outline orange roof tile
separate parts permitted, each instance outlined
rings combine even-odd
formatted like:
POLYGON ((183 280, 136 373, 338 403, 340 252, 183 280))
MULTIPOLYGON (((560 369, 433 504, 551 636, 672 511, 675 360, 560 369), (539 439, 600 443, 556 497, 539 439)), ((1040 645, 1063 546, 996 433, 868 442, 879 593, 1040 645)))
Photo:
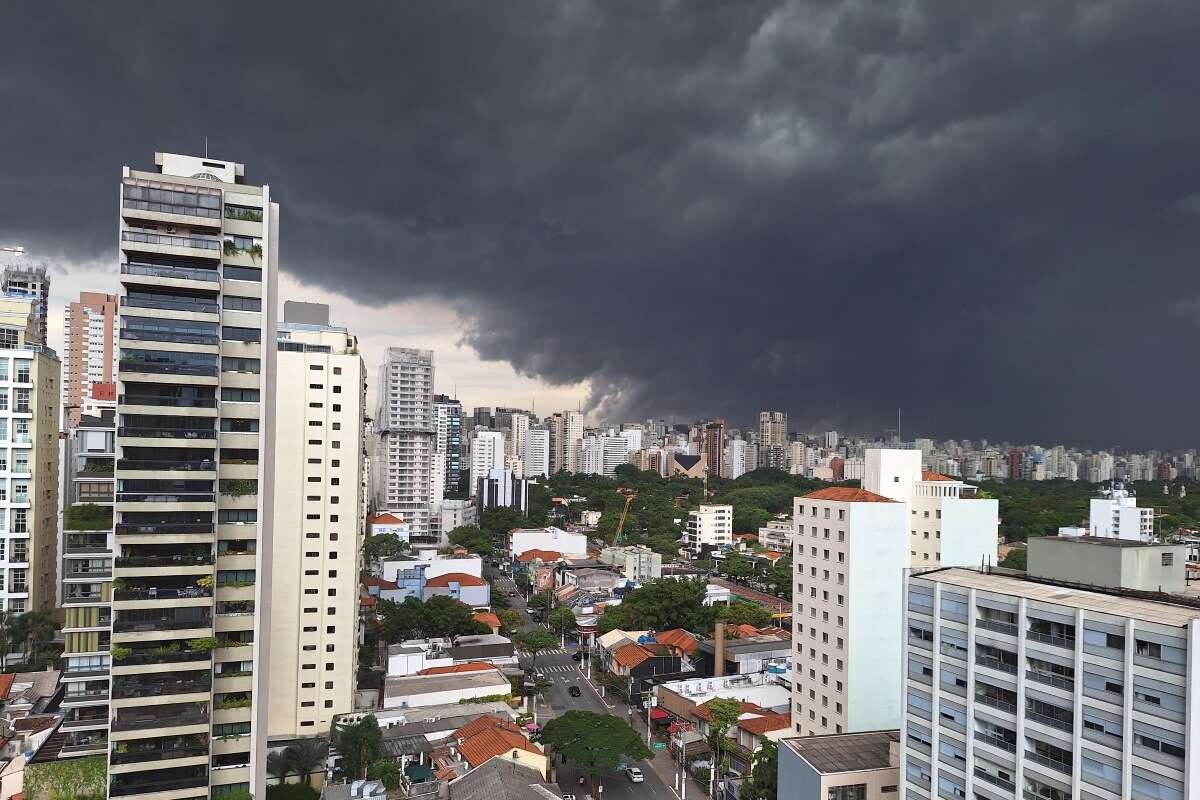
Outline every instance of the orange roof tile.
POLYGON ((741 532, 732 534, 732 538, 736 539, 745 540, 757 540, 758 536, 756 533, 748 532, 741 532))
POLYGON ((759 554, 761 557, 766 558, 772 560, 777 560, 783 557, 786 554, 776 551, 769 550, 759 554))
POLYGON ((426 580, 426 587, 443 588, 448 587, 453 583, 457 583, 463 586, 486 586, 487 582, 481 578, 465 573, 449 573, 426 580))
POLYGON ((890 499, 861 488, 845 487, 830 487, 812 492, 802 496, 802 499, 824 500, 842 502, 895 502, 890 499))
POLYGON ((761 735, 771 731, 787 729, 790 727, 790 717, 773 712, 767 712, 762 714, 737 721, 737 727, 755 735, 761 735))
MULTIPOLYGON (((712 715, 708 707, 713 700, 722 698, 715 698, 697 706, 692 710, 692 714, 701 719, 712 722, 712 715)), ((739 709, 740 714, 755 712, 764 712, 761 708, 755 704, 743 701, 739 709)))
POLYGON ((378 603, 378 598, 368 595, 364 595, 360 597, 360 606, 365 607, 375 607, 378 603))
POLYGON ((556 551, 551 551, 535 549, 525 550, 517 559, 524 564, 537 559, 544 561, 556 561, 562 558, 561 552, 556 551))
POLYGON ((955 481, 956 479, 934 471, 922 471, 921 481, 955 481))
POLYGON ((613 660, 622 666, 629 668, 637 666, 652 656, 653 654, 645 648, 640 645, 633 643, 629 643, 616 650, 613 654, 613 660))
POLYGON ((523 750, 541 755, 543 751, 527 739, 511 721, 488 714, 480 717, 455 732, 455 736, 459 741, 459 752, 472 768, 477 767, 492 758, 509 752, 515 749, 523 750))
POLYGON ((496 628, 500 627, 501 623, 497 615, 490 612, 478 612, 473 615, 473 619, 486 625, 496 628))
POLYGON ((362 583, 364 587, 377 587, 381 589, 399 589, 396 583, 377 576, 367 576, 362 579, 362 583))
POLYGON ((367 523, 372 525, 377 524, 391 525, 398 524, 404 524, 404 520, 389 513, 384 513, 369 518, 367 523))
POLYGON ((656 633, 655 639, 656 643, 666 645, 680 650, 686 654, 690 654, 698 648, 699 644, 698 640, 685 630, 681 629, 673 629, 656 633))
POLYGON ((7 698, 14 682, 15 678, 15 673, 2 673, 0 676, 0 698, 7 698))
POLYGON ((435 675, 452 674, 492 670, 498 670, 498 667, 492 664, 483 662, 466 662, 466 663, 426 668, 417 672, 418 675, 435 675))

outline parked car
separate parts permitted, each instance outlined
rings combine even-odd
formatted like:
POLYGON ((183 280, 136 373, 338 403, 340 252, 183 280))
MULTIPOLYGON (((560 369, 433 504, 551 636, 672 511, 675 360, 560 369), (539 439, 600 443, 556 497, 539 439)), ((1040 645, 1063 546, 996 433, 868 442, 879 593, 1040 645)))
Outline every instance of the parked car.
POLYGON ((576 651, 572 656, 573 660, 577 662, 582 661, 584 657, 584 653, 581 651, 576 651))
POLYGON ((642 771, 637 766, 631 766, 626 768, 625 773, 628 779, 633 783, 640 783, 644 781, 644 777, 642 771))
POLYGON ((580 697, 581 691, 579 687, 575 685, 573 685, 568 688, 568 692, 570 696, 575 697, 580 697))

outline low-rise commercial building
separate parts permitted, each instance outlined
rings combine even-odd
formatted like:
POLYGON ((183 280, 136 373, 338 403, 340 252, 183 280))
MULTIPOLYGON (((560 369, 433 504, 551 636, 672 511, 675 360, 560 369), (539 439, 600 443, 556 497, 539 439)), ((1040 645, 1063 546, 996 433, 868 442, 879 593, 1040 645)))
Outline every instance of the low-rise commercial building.
MULTIPOLYGON (((779 740, 778 784, 781 798, 816 798, 834 800, 894 800, 898 797, 900 750, 899 730, 886 730, 859 733, 787 738, 779 740)), ((976 795, 991 800, 991 795, 976 795)))
POLYGON ((617 567, 627 579, 637 583, 641 583, 662 577, 663 556, 642 544, 634 546, 612 546, 603 548, 599 560, 617 567))
POLYGON ((440 705, 478 698, 510 694, 511 686, 509 680, 497 670, 478 670, 446 674, 389 676, 384 682, 383 708, 388 709, 440 705))
POLYGON ((585 557, 587 553, 587 537, 580 533, 571 533, 553 526, 543 528, 517 529, 509 532, 509 552, 514 559, 520 560, 521 555, 530 550, 538 550, 556 552, 565 557, 585 557))

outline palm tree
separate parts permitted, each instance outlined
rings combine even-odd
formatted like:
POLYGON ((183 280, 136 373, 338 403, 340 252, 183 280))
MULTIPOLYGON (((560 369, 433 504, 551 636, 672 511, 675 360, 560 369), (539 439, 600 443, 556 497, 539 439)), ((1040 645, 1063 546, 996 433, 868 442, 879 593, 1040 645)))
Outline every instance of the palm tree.
POLYGON ((0 610, 0 672, 6 667, 12 638, 12 624, 15 619, 15 615, 6 611, 0 610))
POLYGON ((30 651, 27 660, 30 664, 34 663, 47 645, 52 642, 58 629, 54 619, 50 613, 43 611, 31 611, 21 616, 28 618, 28 631, 27 635, 30 651))
POLYGON ((311 786, 313 773, 318 771, 323 773, 326 769, 329 746, 327 742, 318 738, 305 738, 297 741, 287 746, 283 753, 284 757, 292 768, 311 786))
POLYGON ((276 778, 278 783, 282 784, 286 782, 286 778, 293 770, 292 764, 286 756, 284 751, 273 751, 268 753, 265 766, 268 776, 276 778))

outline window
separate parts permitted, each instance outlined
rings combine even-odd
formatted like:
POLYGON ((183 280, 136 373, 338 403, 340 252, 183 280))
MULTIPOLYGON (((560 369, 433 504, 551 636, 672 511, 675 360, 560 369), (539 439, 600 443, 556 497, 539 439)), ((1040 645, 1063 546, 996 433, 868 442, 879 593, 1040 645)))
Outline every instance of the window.
POLYGON ((224 295, 222 298, 222 305, 224 309, 231 310, 248 311, 257 312, 261 311, 261 298, 236 296, 232 295, 224 295))
POLYGON ((257 520, 257 511, 254 509, 220 509, 218 512, 218 523, 255 523, 257 520))
POLYGON ((1161 566, 1173 566, 1173 553, 1163 553, 1161 557, 1161 566))
POLYGON ((248 342, 260 342, 261 338, 261 331, 256 328, 251 328, 227 326, 222 326, 222 338, 226 340, 248 342))
POLYGON ((221 418, 221 432, 259 432, 259 419, 234 418, 221 418))
POLYGON ((257 389, 239 388, 222 388, 221 393, 221 400, 228 402, 259 402, 260 398, 260 391, 257 389))
POLYGON ((257 268, 224 264, 222 271, 223 278, 233 280, 241 280, 258 282, 262 282, 262 270, 257 268))
POLYGON ((261 368, 259 359, 255 358, 227 357, 221 357, 221 371, 226 372, 248 373, 259 374, 261 368))

